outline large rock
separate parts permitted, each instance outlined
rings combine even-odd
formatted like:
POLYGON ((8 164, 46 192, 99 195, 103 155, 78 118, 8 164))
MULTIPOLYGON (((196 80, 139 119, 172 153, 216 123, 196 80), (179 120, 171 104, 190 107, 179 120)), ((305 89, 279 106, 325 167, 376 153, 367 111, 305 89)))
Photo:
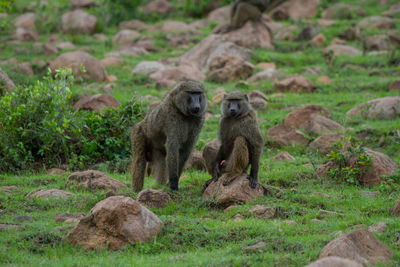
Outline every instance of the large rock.
POLYGON ((216 21, 220 23, 222 23, 229 22, 230 18, 231 5, 227 5, 216 9, 212 11, 208 14, 207 20, 210 21, 216 21))
POLYGON ((92 79, 99 82, 105 81, 107 76, 106 70, 99 60, 96 59, 87 53, 82 51, 77 51, 75 52, 69 52, 62 54, 55 59, 49 63, 51 69, 54 73, 54 71, 63 67, 71 68, 76 79, 80 77, 87 79, 92 79), (81 66, 82 64, 87 72, 81 72, 81 66))
POLYGON ((163 70, 167 68, 165 65, 159 62, 155 61, 143 61, 136 65, 136 66, 132 73, 133 74, 145 75, 149 75, 155 72, 163 70))
POLYGON ((240 28, 229 32, 222 35, 227 40, 236 44, 242 47, 251 48, 255 48, 274 49, 274 46, 272 42, 273 37, 268 29, 264 23, 256 21, 252 21, 250 20, 244 25, 240 28))
POLYGON ((346 113, 349 117, 359 116, 370 119, 378 118, 379 119, 394 119, 400 115, 400 96, 392 96, 390 97, 386 97, 368 101, 368 102, 364 103, 353 108, 346 113))
POLYGON ((310 105, 303 108, 298 109, 293 111, 286 116, 284 120, 284 125, 298 129, 304 129, 308 133, 312 135, 321 135, 327 133, 338 131, 344 131, 343 126, 329 119, 329 111, 322 107, 317 105, 310 105))
POLYGON ((12 89, 16 87, 15 83, 11 80, 7 74, 7 73, 4 72, 1 68, 0 66, 0 82, 5 84, 7 90, 8 89, 12 89))
POLYGON ((113 44, 120 44, 133 43, 134 41, 134 39, 138 38, 140 35, 140 33, 136 31, 127 29, 124 29, 117 33, 113 38, 113 44))
POLYGON ((156 215, 136 201, 128 197, 118 196, 112 196, 96 204, 85 218, 81 219, 78 225, 69 232, 64 239, 73 245, 79 245, 86 249, 96 249, 109 246, 108 247, 115 250, 128 243, 134 244, 137 242, 144 242, 156 236, 162 229, 162 221, 156 215))
POLYGON ((322 250, 319 256, 320 259, 326 257, 335 256, 352 260, 365 265, 374 265, 380 262, 383 263, 389 263, 390 259, 395 255, 392 250, 373 235, 365 229, 356 229, 333 240, 326 245, 322 250))
POLYGON ((394 206, 391 213, 393 217, 394 216, 400 216, 400 199, 399 199, 394 206))
POLYGON ((202 152, 202 157, 204 161, 205 166, 209 174, 212 174, 212 164, 215 162, 218 151, 220 146, 220 142, 216 139, 214 139, 206 144, 202 152))
POLYGON ((20 41, 34 41, 38 39, 38 36, 35 31, 31 30, 32 29, 22 28, 17 28, 15 32, 15 34, 16 38, 20 41))
POLYGON ((257 90, 253 90, 248 94, 251 106, 256 109, 264 110, 267 106, 267 102, 268 100, 266 96, 261 92, 257 90))
POLYGON ((161 88, 166 88, 170 87, 175 84, 179 80, 185 78, 197 80, 204 80, 205 78, 204 74, 198 69, 192 65, 185 65, 181 64, 181 65, 160 70, 151 74, 150 77, 152 79, 156 82, 157 86, 161 88))
POLYGON ((356 26, 360 29, 363 30, 384 29, 395 28, 395 24, 393 20, 393 19, 387 17, 377 16, 371 16, 373 17, 369 17, 365 18, 359 22, 358 22, 356 26))
POLYGON ((238 57, 247 62, 250 58, 250 51, 239 46, 233 43, 228 41, 220 35, 211 34, 197 45, 191 49, 179 59, 183 63, 188 63, 195 64, 196 67, 202 71, 206 72, 211 62, 214 58, 222 55, 233 56, 238 57))
POLYGON ((86 170, 88 171, 75 172, 70 175, 67 180, 65 186, 72 185, 76 185, 79 187, 90 189, 106 189, 117 190, 121 188, 126 186, 125 184, 117 180, 113 179, 109 177, 105 174, 99 171, 93 170, 86 170))
POLYGON ((184 169, 190 169, 197 170, 202 171, 200 170, 205 170, 204 159, 203 161, 202 153, 201 151, 193 150, 187 161, 186 161, 184 169))
POLYGON ((307 92, 311 92, 314 90, 314 86, 310 80, 304 77, 297 75, 293 75, 281 81, 276 81, 274 85, 275 90, 284 92, 287 91, 297 93, 307 92))
POLYGON ((363 265, 355 261, 343 258, 333 256, 329 256, 318 260, 304 267, 363 267, 363 265))
POLYGON ((18 28, 33 29, 35 26, 35 14, 33 13, 26 13, 22 15, 17 17, 14 21, 14 25, 18 28))
POLYGON ((62 22, 61 27, 63 31, 69 33, 90 34, 93 32, 97 23, 97 19, 95 16, 91 15, 84 11, 79 9, 65 13, 62 17, 62 22))
POLYGON ((398 17, 398 16, 400 13, 400 3, 395 3, 397 4, 392 5, 388 10, 382 13, 382 16, 393 17, 398 17))
POLYGON ((354 16, 363 16, 365 15, 365 11, 359 6, 350 5, 345 3, 336 3, 328 8, 322 13, 322 17, 325 19, 331 19, 329 20, 336 19, 354 19, 354 16))
POLYGON ((136 195, 136 200, 142 204, 149 208, 154 208, 161 209, 170 204, 171 200, 169 194, 164 191, 160 190, 152 189, 147 189, 138 193, 137 197, 136 195))
POLYGON ((238 203, 242 203, 253 199, 258 197, 262 197, 264 193, 263 187, 258 183, 255 189, 250 187, 250 184, 246 173, 240 176, 226 186, 223 185, 223 182, 228 174, 224 174, 224 175, 220 177, 218 181, 212 183, 207 187, 203 193, 203 198, 215 198, 216 202, 220 204, 238 203))
POLYGON ((167 1, 165 0, 155 0, 150 2, 145 6, 144 11, 145 14, 150 14, 157 13, 155 14, 165 15, 171 12, 173 9, 172 5, 167 1))
POLYGON ((342 141, 346 138, 343 135, 339 134, 332 134, 328 133, 321 136, 316 139, 309 144, 309 147, 310 151, 317 152, 324 154, 327 154, 335 148, 331 147, 340 140, 342 141))
POLYGON ((267 82, 274 81, 276 80, 284 77, 284 74, 281 72, 271 68, 268 68, 251 76, 247 81, 250 82, 267 82))
POLYGON ((275 126, 270 128, 267 132, 267 138, 269 139, 275 144, 279 146, 301 145, 307 145, 309 141, 303 133, 295 128, 283 125, 277 125, 275 126))
POLYGON ((82 97, 79 101, 74 104, 74 109, 79 110, 87 110, 101 112, 106 107, 116 108, 119 106, 119 102, 114 98, 111 96, 102 94, 99 94, 95 95, 91 95, 82 97))
POLYGON ((238 79, 247 79, 254 70, 254 66, 250 63, 239 58, 234 56, 221 55, 216 57, 210 62, 207 74, 207 80, 219 83, 227 82, 238 79))
POLYGON ((275 8, 270 12, 270 16, 275 20, 286 20, 290 19, 297 20, 314 16, 318 12, 319 0, 291 0, 287 1, 275 8))
POLYGON ((358 49, 351 46, 346 45, 334 44, 329 46, 324 49, 324 54, 328 55, 328 54, 332 53, 334 57, 335 56, 347 55, 350 56, 357 56, 362 54, 362 52, 358 49))
POLYGON ((36 197, 39 198, 47 199, 51 197, 56 198, 62 198, 64 199, 73 196, 75 196, 75 194, 61 190, 57 189, 50 189, 46 190, 44 189, 40 189, 31 192, 27 195, 27 199, 28 198, 36 197))

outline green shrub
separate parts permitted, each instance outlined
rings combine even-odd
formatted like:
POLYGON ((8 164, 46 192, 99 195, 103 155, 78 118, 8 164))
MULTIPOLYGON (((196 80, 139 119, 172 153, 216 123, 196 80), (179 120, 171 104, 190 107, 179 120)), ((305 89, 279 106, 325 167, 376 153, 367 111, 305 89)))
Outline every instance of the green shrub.
POLYGON ((19 87, 9 92, 0 99, 0 171, 13 172, 28 169, 33 169, 69 164, 71 169, 84 168, 88 165, 104 161, 109 161, 129 157, 129 129, 137 120, 142 118, 141 107, 133 98, 131 102, 122 105, 116 109, 107 108, 101 113, 85 111, 74 111, 69 101, 71 94, 70 87, 73 81, 71 69, 63 69, 56 72, 54 79, 50 73, 41 81, 37 81, 34 85, 26 87, 19 87))
POLYGON ((143 1, 141 0, 103 0, 99 5, 99 7, 95 8, 93 11, 97 17, 101 17, 103 19, 99 22, 105 25, 113 24, 115 25, 122 21, 131 19, 136 18, 137 7, 140 6, 143 1))

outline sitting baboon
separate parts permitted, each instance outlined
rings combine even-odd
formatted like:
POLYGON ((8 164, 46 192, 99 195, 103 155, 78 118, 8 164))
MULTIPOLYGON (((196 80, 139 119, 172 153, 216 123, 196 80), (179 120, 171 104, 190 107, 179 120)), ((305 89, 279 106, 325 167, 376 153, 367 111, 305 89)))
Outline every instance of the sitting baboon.
POLYGON ((151 162, 151 172, 155 175, 157 183, 162 184, 166 184, 167 176, 169 179, 169 185, 172 190, 178 190, 178 183, 185 164, 196 142, 204 121, 207 104, 206 93, 205 87, 199 82, 193 80, 185 79, 177 84, 167 95, 164 100, 150 111, 142 121, 136 124, 132 131, 131 141, 132 145, 132 184, 135 191, 138 192, 143 188, 146 165, 147 162, 151 162))
POLYGON ((250 164, 251 170, 248 176, 252 188, 256 187, 258 180, 259 163, 264 143, 261 131, 258 124, 256 111, 251 107, 248 95, 239 91, 235 91, 224 95, 221 107, 222 117, 219 126, 219 134, 218 136, 220 145, 216 156, 210 156, 210 160, 205 156, 206 166, 212 166, 211 171, 212 179, 206 182, 205 188, 213 181, 217 181, 222 173, 229 173, 229 181, 223 181, 224 186, 228 184, 238 176, 246 172, 250 164), (213 161, 210 164, 207 160, 213 161))

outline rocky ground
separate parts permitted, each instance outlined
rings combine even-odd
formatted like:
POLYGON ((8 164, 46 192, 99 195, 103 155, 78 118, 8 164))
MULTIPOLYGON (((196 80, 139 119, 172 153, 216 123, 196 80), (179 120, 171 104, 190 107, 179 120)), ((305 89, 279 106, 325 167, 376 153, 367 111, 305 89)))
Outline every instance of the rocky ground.
POLYGON ((102 1, 39 1, 23 0, 15 2, 15 7, 10 13, 0 13, 0 25, 11 25, 0 32, 0 77, 4 91, 33 84, 51 70, 66 66, 72 68, 76 81, 73 87, 74 108, 101 112, 105 106, 115 108, 137 95, 145 109, 157 103, 178 79, 185 77, 203 81, 207 88, 209 104, 206 122, 196 146, 199 152, 217 136, 220 104, 223 93, 238 89, 249 93, 251 103, 257 110, 266 143, 261 159, 260 186, 253 190, 248 187, 244 176, 219 192, 212 183, 202 196, 201 186, 210 178, 201 162, 201 154, 197 152, 183 174, 179 193, 172 193, 166 187, 156 186, 153 179, 146 178, 145 190, 138 194, 132 192, 129 174, 51 169, 46 173, 0 174, 0 262, 4 265, 83 266, 108 265, 283 266, 359 266, 366 265, 397 266, 400 262, 400 175, 397 167, 400 162, 400 7, 396 0, 308 1, 291 0, 264 14, 261 22, 249 22, 236 31, 221 34, 220 29, 229 19, 229 6, 217 7, 200 18, 186 15, 183 1, 156 1, 143 3, 138 9, 138 16, 118 24, 105 24, 107 14, 102 14, 102 1), (362 147, 371 161, 367 169, 359 164, 359 154, 353 149, 344 167, 361 171, 356 182, 351 175, 337 180, 338 162, 325 156, 337 140, 344 140, 342 149, 362 147), (350 143, 345 137, 352 137, 362 144, 350 143))

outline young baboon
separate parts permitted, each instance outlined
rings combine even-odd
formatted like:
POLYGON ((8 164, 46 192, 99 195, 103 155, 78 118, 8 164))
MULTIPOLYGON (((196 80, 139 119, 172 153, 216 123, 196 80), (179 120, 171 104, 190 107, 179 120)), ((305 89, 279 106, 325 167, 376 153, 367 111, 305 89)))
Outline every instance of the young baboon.
POLYGON ((264 143, 261 131, 258 124, 256 111, 251 106, 249 100, 248 95, 239 91, 235 91, 224 95, 221 107, 222 117, 219 126, 219 137, 220 146, 214 161, 211 163, 212 167, 212 179, 206 182, 205 187, 213 181, 217 181, 222 173, 230 173, 229 177, 232 179, 223 182, 224 186, 228 184, 239 175, 247 171, 250 164, 251 170, 248 176, 252 188, 256 187, 258 180, 259 162, 264 143))
POLYGON ((151 162, 151 171, 155 175, 157 183, 162 184, 166 184, 169 177, 169 185, 172 190, 178 190, 178 182, 186 161, 192 151, 204 122, 204 117, 207 105, 206 90, 204 86, 199 82, 193 80, 185 79, 178 83, 167 95, 164 100, 150 111, 142 121, 136 124, 132 131, 131 141, 132 145, 132 181, 133 187, 136 192, 140 191, 143 187, 146 165, 147 162, 151 162))

